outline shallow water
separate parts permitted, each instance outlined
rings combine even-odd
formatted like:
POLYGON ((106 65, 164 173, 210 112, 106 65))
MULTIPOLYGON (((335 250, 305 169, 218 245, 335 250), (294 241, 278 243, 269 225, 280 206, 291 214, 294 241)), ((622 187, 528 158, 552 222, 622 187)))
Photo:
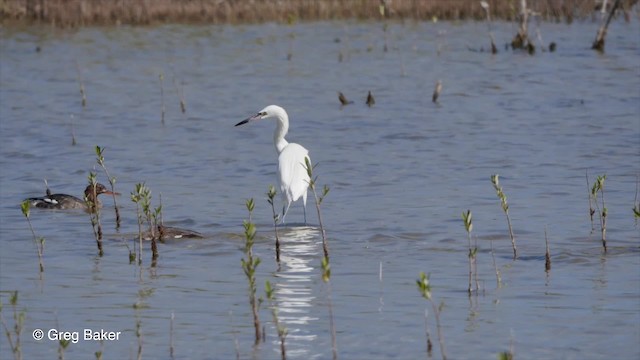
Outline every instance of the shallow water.
MULTIPOLYGON (((640 233, 631 213, 640 165, 640 46, 638 21, 614 22, 608 35, 606 55, 588 49, 597 28, 595 23, 541 24, 543 40, 558 42, 558 52, 539 52, 534 56, 502 50, 496 55, 468 50, 487 46, 486 25, 473 23, 410 23, 390 25, 385 53, 382 23, 315 23, 292 26, 167 26, 148 28, 86 28, 74 32, 35 28, 19 31, 2 28, 0 154, 0 281, 4 320, 13 324, 8 292, 19 290, 19 309, 27 311, 21 346, 26 358, 56 357, 57 341, 33 341, 33 329, 121 331, 119 341, 80 341, 66 348, 66 359, 85 358, 102 349, 105 359, 138 356, 137 321, 140 325, 143 358, 169 358, 172 342, 175 358, 236 358, 236 345, 241 358, 277 359, 280 351, 270 313, 264 305, 259 315, 267 331, 266 341, 255 348, 247 282, 240 265, 244 245, 242 221, 248 217, 243 201, 255 197, 254 219, 259 230, 253 253, 262 259, 256 276, 261 297, 266 279, 274 283, 280 318, 288 330, 287 349, 289 359, 331 358, 330 307, 334 317, 339 358, 420 358, 426 356, 424 311, 431 308, 414 285, 420 271, 430 272, 435 302, 445 302, 441 317, 446 353, 452 358, 491 358, 510 348, 521 358, 640 358, 640 233), (292 121, 288 139, 305 145, 317 166, 318 184, 332 188, 321 207, 331 249, 331 286, 321 282, 322 245, 312 196, 306 211, 312 226, 304 226, 301 205, 294 204, 281 231, 282 263, 279 272, 274 257, 274 237, 266 191, 275 181, 276 157, 272 142, 273 122, 265 121, 238 128, 232 125, 274 102, 286 108, 292 121), (87 214, 32 210, 30 217, 37 235, 45 237, 44 274, 40 280, 32 237, 18 204, 24 197, 44 195, 43 177, 54 191, 80 195, 95 164, 94 145, 105 147, 106 166, 116 179, 123 224, 116 232, 111 200, 104 198, 105 255, 99 259, 87 214), (150 250, 145 248, 143 267, 129 264, 126 243, 137 234, 136 209, 128 195, 140 181, 151 187, 155 207, 161 194, 165 223, 206 233, 207 239, 161 243, 157 267, 150 268, 150 250), (585 169, 591 178, 604 173, 609 253, 603 254, 598 231, 590 232, 585 169), (466 208, 473 211, 473 234, 478 243, 479 296, 468 297, 467 236, 460 215, 466 208), (498 172, 508 200, 520 258, 514 262, 506 222, 489 177, 498 172), (545 228, 552 252, 552 272, 544 274, 545 228), (490 249, 492 242, 503 285, 497 289, 490 249), (430 102, 436 80, 444 82, 439 104, 430 102), (356 103, 340 109, 336 91, 341 91, 356 103), (160 73, 163 77, 165 124, 161 123, 160 73), (82 109, 78 78, 84 82, 88 105, 82 109), (371 109, 363 104, 370 89, 377 103, 371 109), (180 113, 179 92, 185 93, 186 113, 180 113)), ((516 31, 511 24, 496 23, 494 34, 501 44, 516 31)), ((434 341, 434 358, 440 358, 432 312, 427 323, 434 341)), ((6 337, 1 336, 1 358, 11 357, 6 337)), ((98 167, 99 181, 107 181, 98 167)))

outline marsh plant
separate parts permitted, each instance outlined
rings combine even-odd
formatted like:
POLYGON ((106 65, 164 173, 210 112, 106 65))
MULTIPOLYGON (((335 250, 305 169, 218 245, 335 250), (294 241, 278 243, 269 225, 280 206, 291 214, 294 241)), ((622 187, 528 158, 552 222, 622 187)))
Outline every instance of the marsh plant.
POLYGON ((606 221, 608 212, 607 208, 605 204, 605 186, 606 174, 601 176, 597 176, 595 181, 591 189, 591 196, 595 204, 597 212, 599 216, 601 231, 601 236, 602 244, 605 254, 607 250, 606 235, 606 221), (598 198, 598 194, 600 194, 600 201, 598 198))
POLYGON ((633 215, 634 213, 634 223, 636 227, 638 224, 638 219, 640 219, 640 202, 638 202, 638 194, 640 186, 640 175, 637 175, 636 180, 636 188, 634 200, 633 215))
POLYGON ((116 199, 117 191, 116 193, 115 188, 116 178, 111 176, 108 171, 104 162, 104 149, 99 146, 95 146, 95 150, 97 157, 96 159, 98 164, 103 170, 106 176, 111 188, 112 195, 114 206, 116 221, 116 230, 120 229, 120 215, 116 199))
POLYGON ((159 77, 160 86, 161 104, 161 122, 163 126, 165 123, 165 111, 166 113, 164 98, 164 74, 160 72, 159 77))
POLYGON ((491 240, 490 239, 490 243, 492 260, 496 276, 497 288, 501 288, 501 274, 499 269, 498 268, 495 257, 493 245, 493 241, 491 240))
POLYGON ((180 89, 178 86, 175 76, 173 76, 173 84, 177 95, 179 99, 181 111, 184 115, 186 112, 186 103, 184 95, 184 85, 182 82, 180 89))
MULTIPOLYGON (((255 344, 259 343, 262 337, 259 316, 259 308, 261 301, 257 296, 256 270, 261 261, 259 257, 253 257, 253 248, 256 232, 256 227, 250 220, 242 222, 244 226, 245 246, 244 250, 246 258, 241 259, 241 264, 244 272, 247 277, 249 285, 249 299, 254 321, 255 335, 255 344)), ((246 206, 249 213, 249 219, 251 219, 254 203, 253 199, 246 200, 246 206)))
POLYGON ((332 302, 332 295, 330 279, 331 277, 331 269, 329 259, 326 255, 321 262, 322 274, 322 278, 323 282, 327 284, 328 298, 329 317, 330 323, 330 327, 332 346, 332 357, 334 360, 337 359, 337 341, 336 330, 334 320, 332 302))
POLYGON ((468 252, 469 274, 468 278, 469 282, 468 289, 468 293, 470 294, 474 291, 473 286, 473 279, 475 273, 475 291, 477 292, 479 288, 477 277, 477 264, 476 260, 477 252, 477 246, 472 246, 472 238, 471 233, 473 228, 472 215, 471 209, 466 211, 462 213, 462 217, 468 237, 468 252))
POLYGON ((76 61, 76 67, 78 78, 79 89, 81 97, 81 103, 83 110, 86 106, 86 102, 87 104, 85 89, 80 67, 78 61, 76 61))
POLYGON ((270 185, 267 194, 268 198, 267 201, 271 206, 273 218, 275 236, 275 240, 276 260, 279 265, 280 263, 280 245, 279 238, 278 229, 277 225, 279 220, 279 214, 276 213, 275 208, 274 201, 276 193, 275 187, 272 185, 270 185))
POLYGON ((502 209, 506 216, 513 250, 513 256, 514 260, 517 259, 517 250, 509 212, 509 207, 506 196, 503 191, 499 183, 499 176, 500 175, 496 174, 491 176, 491 181, 499 199, 500 200, 502 209))
POLYGON ((0 322, 1 322, 10 347, 14 355, 14 359, 18 360, 22 360, 21 334, 24 328, 25 315, 25 311, 18 312, 17 308, 18 298, 18 291, 13 291, 11 295, 9 302, 13 310, 13 318, 14 322, 13 331, 11 331, 3 315, 3 304, 0 300, 0 322))
POLYGON ((72 146, 74 146, 77 144, 75 136, 74 123, 74 116, 72 113, 70 116, 70 128, 72 140, 72 146))
POLYGON ((88 178, 89 184, 93 191, 93 195, 92 199, 95 199, 96 203, 92 200, 86 195, 84 196, 84 200, 86 203, 89 210, 88 212, 90 217, 91 222, 94 235, 97 244, 99 256, 103 256, 104 252, 103 251, 102 240, 103 234, 101 225, 100 220, 100 211, 99 207, 97 203, 97 182, 96 173, 92 171, 89 174, 88 178))
POLYGON ((314 178, 313 174, 313 170, 314 166, 310 162, 308 157, 305 157, 305 167, 310 180, 309 181, 309 185, 314 195, 315 203, 318 216, 319 224, 323 242, 324 257, 328 259, 329 257, 329 249, 326 237, 326 233, 324 228, 322 219, 320 206, 322 202, 330 190, 328 186, 324 185, 321 196, 318 196, 316 189, 316 183, 317 177, 314 178))
MULTIPOLYGON (((67 339, 61 338, 58 341, 58 359, 60 360, 64 360, 65 356, 65 351, 67 348, 71 343, 71 339, 67 339)), ((56 328, 60 329, 60 327, 58 323, 57 315, 56 314, 56 319, 55 324, 56 322, 56 328)))
POLYGON ((21 210, 23 214, 27 220, 29 227, 33 236, 34 243, 36 247, 39 261, 39 267, 40 273, 44 272, 43 257, 44 248, 45 240, 43 237, 37 237, 33 228, 32 224, 30 220, 30 203, 28 200, 24 200, 21 205, 21 210))
POLYGON ((268 279, 265 283, 265 289, 266 297, 268 301, 272 316, 277 332, 280 343, 280 347, 281 355, 282 360, 286 360, 286 350, 285 343, 286 337, 288 332, 286 328, 280 321, 278 314, 278 309, 274 295, 275 291, 268 279))
POLYGON ((591 225, 591 232, 595 231, 594 218, 594 216, 596 211, 593 207, 593 198, 591 188, 589 181, 588 173, 588 169, 586 170, 585 171, 585 177, 586 181, 588 198, 589 204, 589 213, 591 225))
POLYGON ((545 256, 545 271, 548 273, 551 269, 551 258, 549 244, 547 233, 547 229, 545 226, 545 249, 546 247, 545 256))
MULTIPOLYGON (((440 319, 440 314, 444 306, 444 302, 441 302, 438 307, 432 297, 431 290, 431 285, 429 275, 427 275, 423 272, 420 272, 419 277, 416 281, 418 288, 418 290, 422 296, 424 298, 429 301, 432 307, 436 321, 437 334, 442 357, 443 360, 446 360, 447 356, 446 355, 444 343, 444 339, 442 335, 440 319)), ((426 346, 429 347, 429 344, 426 346)))
POLYGON ((134 192, 131 193, 131 198, 132 202, 136 203, 136 207, 138 223, 139 236, 139 263, 141 263, 142 249, 142 241, 143 235, 142 228, 142 224, 146 219, 149 235, 151 240, 152 256, 152 261, 154 264, 158 257, 157 241, 158 237, 156 234, 157 225, 157 221, 161 213, 161 206, 152 210, 151 201, 151 190, 143 183, 136 184, 134 192))

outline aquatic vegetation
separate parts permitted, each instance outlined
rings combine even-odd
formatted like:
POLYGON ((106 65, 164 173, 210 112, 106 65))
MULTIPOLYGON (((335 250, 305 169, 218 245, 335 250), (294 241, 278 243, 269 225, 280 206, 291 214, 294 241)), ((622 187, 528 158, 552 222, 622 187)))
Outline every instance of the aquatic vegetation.
POLYGON ((116 230, 120 229, 120 215, 116 199, 117 192, 115 192, 115 186, 116 178, 110 176, 108 171, 104 162, 104 149, 96 145, 95 150, 97 157, 97 162, 103 170, 107 178, 111 188, 112 196, 113 200, 116 219, 116 230))
POLYGON ((593 207, 592 202, 593 198, 590 183, 589 185, 588 169, 585 170, 585 175, 587 187, 587 191, 589 204, 589 213, 591 225, 591 232, 595 231, 594 220, 595 209, 593 207))
MULTIPOLYGON (((592 45, 592 49, 596 50, 600 52, 604 52, 605 44, 605 40, 607 32, 608 27, 616 11, 620 5, 621 0, 615 0, 615 1, 609 12, 609 14, 598 30, 596 37, 592 45)), ((606 9, 603 5, 602 9, 603 15, 606 9)))
POLYGON ((136 184, 134 192, 131 193, 131 198, 132 202, 136 203, 136 208, 138 223, 139 253, 138 262, 142 264, 142 241, 143 235, 142 228, 142 224, 146 217, 148 227, 149 235, 151 239, 152 259, 152 264, 154 264, 158 257, 157 241, 160 237, 156 235, 157 223, 158 219, 161 215, 162 206, 155 208, 152 212, 151 203, 151 190, 143 183, 136 184))
POLYGON ((2 311, 4 307, 0 299, 0 322, 4 329, 10 347, 14 355, 14 359, 21 360, 22 358, 21 334, 24 328, 24 323, 26 315, 25 310, 18 312, 17 308, 18 296, 18 291, 13 291, 11 295, 9 302, 13 310, 13 316, 14 324, 12 333, 2 314, 2 311))
POLYGON ((256 297, 257 288, 256 281, 256 270, 261 261, 259 257, 254 257, 252 248, 253 248, 256 231, 256 227, 251 221, 251 215, 254 205, 253 199, 246 200, 246 206, 249 213, 249 220, 243 221, 245 240, 245 246, 244 250, 246 258, 241 259, 241 264, 244 272, 247 277, 249 285, 249 299, 254 321, 255 335, 255 344, 259 343, 262 337, 261 328, 259 317, 259 308, 261 300, 256 297))
POLYGON ((375 106, 375 99, 372 94, 371 91, 369 91, 366 100, 366 104, 367 106, 372 107, 374 104, 375 106))
POLYGON ((496 191, 497 195, 501 202, 501 206, 504 212, 507 219, 508 226, 512 244, 513 251, 514 257, 513 255, 514 260, 517 259, 517 252, 516 245, 510 218, 509 213, 509 206, 507 202, 507 198, 503 191, 501 186, 499 184, 499 176, 500 175, 496 174, 491 176, 491 181, 496 191))
POLYGON ((438 99, 440 94, 442 90, 442 84, 441 80, 437 80, 437 82, 436 82, 432 96, 432 102, 434 103, 438 103, 438 99))
POLYGON ((468 250, 469 272, 469 281, 468 292, 470 295, 473 291, 472 279, 475 273, 475 291, 477 292, 479 288, 477 277, 477 265, 476 260, 477 250, 477 246, 472 246, 472 241, 471 234, 473 227, 472 218, 472 214, 471 210, 466 210, 468 211, 462 213, 462 217, 468 236, 468 250))
POLYGON ((268 198, 268 202, 271 206, 273 217, 275 237, 276 260, 279 265, 280 263, 280 245, 278 231, 278 227, 277 225, 279 220, 279 216, 275 210, 274 200, 276 193, 275 187, 272 185, 270 185, 267 194, 268 198))
MULTIPOLYGON (((423 272, 420 272, 419 277, 416 281, 418 288, 418 290, 423 297, 431 303, 435 318, 439 344, 443 360, 446 360, 447 356, 445 351, 444 340, 441 329, 440 314, 444 306, 442 301, 438 307, 432 297, 431 290, 431 285, 429 275, 427 275, 423 272)), ((429 347, 428 343, 426 347, 429 347)))
POLYGON ((318 196, 316 189, 316 185, 317 175, 314 179, 313 172, 313 166, 310 162, 308 157, 305 157, 305 166, 309 179, 309 187, 312 191, 314 195, 315 203, 318 216, 319 224, 323 242, 324 257, 328 259, 329 257, 329 249, 321 213, 320 206, 323 200, 331 189, 325 185, 321 196, 318 196))
POLYGON ((37 237, 33 228, 32 224, 30 220, 30 204, 29 200, 24 200, 21 205, 21 209, 23 214, 27 220, 30 229, 33 236, 35 246, 36 246, 39 261, 39 265, 40 273, 44 272, 43 255, 45 240, 43 237, 37 237))
POLYGON ((488 31, 491 42, 491 50, 492 54, 496 54, 497 52, 497 48, 495 44, 495 39, 492 31, 491 20, 490 12, 490 8, 489 4, 485 1, 480 1, 481 7, 482 7, 486 14, 486 19, 488 27, 488 31))
POLYGON ((72 146, 74 146, 77 144, 75 136, 74 123, 74 115, 72 114, 70 114, 70 128, 72 140, 72 146))
POLYGON ((274 294, 274 290, 271 285, 271 283, 267 280, 265 283, 265 289, 266 297, 269 302, 274 323, 277 330, 279 341, 280 339, 280 346, 281 356, 282 360, 286 360, 286 351, 285 342, 287 334, 288 333, 286 327, 279 321, 277 304, 276 303, 274 294))
POLYGON ((638 202, 638 194, 640 186, 640 175, 637 175, 636 180, 636 189, 634 199, 634 208, 633 206, 634 222, 635 226, 639 225, 638 224, 638 219, 640 219, 640 202, 638 202))
POLYGON ((100 208, 97 203, 97 181, 95 172, 91 171, 88 177, 90 189, 93 191, 91 199, 86 193, 84 197, 84 200, 87 205, 90 218, 95 239, 97 244, 99 256, 103 256, 104 252, 103 253, 102 240, 103 234, 101 225, 100 220, 100 208))
POLYGON ((76 68, 78 77, 78 81, 79 89, 81 97, 81 103, 83 110, 86 106, 86 96, 83 77, 82 76, 80 67, 78 62, 76 59, 76 68))
POLYGON ((599 216, 601 231, 601 235, 602 245, 605 253, 607 252, 606 233, 606 223, 608 211, 605 204, 605 200, 604 187, 606 178, 606 174, 601 176, 597 176, 591 190, 591 195, 593 198, 596 208, 596 210, 599 216), (600 194, 601 206, 598 201, 598 194, 600 194))
POLYGON ((497 288, 501 288, 501 277, 500 270, 498 269, 495 257, 493 245, 493 241, 491 240, 490 239, 490 244, 492 260, 496 276, 496 283, 497 288))
POLYGON ((184 95, 184 83, 181 82, 181 87, 179 88, 177 84, 175 76, 173 78, 173 84, 177 95, 179 99, 181 112, 184 114, 186 113, 186 103, 184 95))
POLYGON ((163 126, 165 123, 165 113, 166 111, 164 97, 164 77, 163 73, 160 73, 159 76, 160 87, 161 103, 161 122, 163 126))
POLYGON ((322 274, 322 278, 323 282, 327 284, 327 296, 329 313, 330 327, 332 347, 332 357, 334 360, 337 359, 337 340, 336 331, 333 313, 331 284, 330 282, 331 274, 331 269, 329 260, 328 256, 324 256, 321 262, 322 274))
POLYGON ((549 244, 547 233, 547 229, 545 226, 545 249, 546 247, 545 254, 545 271, 548 273, 551 269, 551 260, 549 244))

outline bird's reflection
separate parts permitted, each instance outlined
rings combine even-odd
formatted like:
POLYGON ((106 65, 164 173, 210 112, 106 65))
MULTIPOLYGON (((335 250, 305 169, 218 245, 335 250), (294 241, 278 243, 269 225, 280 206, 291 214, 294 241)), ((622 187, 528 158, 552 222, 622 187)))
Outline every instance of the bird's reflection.
POLYGON ((316 340, 317 334, 313 333, 311 323, 319 318, 312 316, 311 311, 315 297, 313 290, 313 276, 320 276, 316 264, 320 263, 318 255, 318 238, 319 232, 317 228, 305 226, 301 227, 283 228, 279 232, 281 244, 281 269, 276 275, 278 279, 275 285, 275 291, 278 304, 278 315, 281 322, 287 329, 288 333, 286 343, 287 355, 296 356, 308 356, 311 341, 316 340))

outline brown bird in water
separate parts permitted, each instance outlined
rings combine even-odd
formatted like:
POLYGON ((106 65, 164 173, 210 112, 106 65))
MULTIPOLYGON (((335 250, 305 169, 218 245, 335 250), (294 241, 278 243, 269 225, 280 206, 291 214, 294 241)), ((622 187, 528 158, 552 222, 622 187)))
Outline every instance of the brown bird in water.
MULTIPOLYGON (((157 231, 154 235, 160 240, 177 239, 203 239, 205 236, 198 232, 186 229, 158 224, 157 227, 157 231)), ((151 240, 151 235, 148 230, 144 235, 143 239, 147 240, 151 240)))
POLYGON ((368 93, 368 95, 366 100, 366 104, 370 107, 374 105, 375 104, 375 100, 370 90, 368 93))
POLYGON ((341 104, 343 106, 354 103, 352 102, 354 101, 349 101, 346 97, 342 92, 338 92, 338 97, 341 104))
MULTIPOLYGON (((57 209, 61 210, 70 209, 82 209, 89 212, 89 207, 84 200, 71 195, 63 194, 51 194, 51 192, 47 186, 46 196, 27 199, 32 207, 47 209, 57 209)), ((90 203, 94 204, 92 210, 96 204, 99 209, 103 205, 97 197, 99 194, 121 195, 118 193, 114 193, 110 191, 102 184, 98 183, 95 186, 91 184, 87 186, 84 192, 84 195, 90 203)))
POLYGON ((432 102, 436 103, 438 102, 438 98, 442 90, 442 82, 439 80, 438 80, 435 86, 434 91, 432 97, 432 102))

